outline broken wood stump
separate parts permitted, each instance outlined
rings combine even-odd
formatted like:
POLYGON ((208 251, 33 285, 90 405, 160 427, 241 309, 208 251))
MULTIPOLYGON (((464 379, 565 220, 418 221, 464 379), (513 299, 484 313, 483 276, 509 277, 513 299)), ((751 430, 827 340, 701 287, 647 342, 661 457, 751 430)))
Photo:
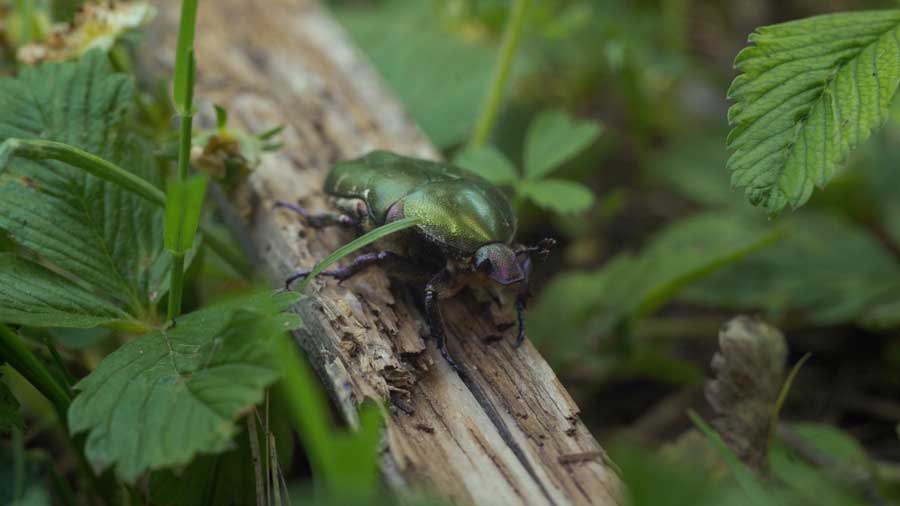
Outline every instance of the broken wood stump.
MULTIPOLYGON (((470 372, 464 379, 449 367, 431 343, 423 340, 428 331, 412 295, 401 286, 393 285, 379 268, 375 268, 342 283, 321 277, 310 285, 310 297, 296 308, 305 326, 293 335, 318 372, 331 397, 348 423, 356 423, 356 406, 369 397, 390 406, 382 462, 383 476, 392 487, 432 490, 458 504, 549 505, 620 505, 619 480, 596 440, 579 420, 579 409, 540 354, 529 342, 517 349, 512 346, 515 336, 509 296, 505 308, 480 292, 469 291, 441 303, 451 352, 470 372), (503 340, 483 339, 500 334, 503 340)), ((313 230, 288 211, 272 208, 276 201, 300 202, 315 213, 330 209, 320 189, 327 171, 334 163, 378 148, 431 159, 440 156, 403 110, 350 39, 316 2, 297 0, 218 0, 200 3, 196 39, 198 101, 225 106, 233 123, 255 133, 284 123, 283 149, 267 156, 251 176, 245 200, 232 208, 251 256, 276 287, 298 269, 307 268, 353 237, 344 230, 313 230)), ((150 65, 173 68, 179 2, 158 0, 159 14, 148 40, 150 65)))

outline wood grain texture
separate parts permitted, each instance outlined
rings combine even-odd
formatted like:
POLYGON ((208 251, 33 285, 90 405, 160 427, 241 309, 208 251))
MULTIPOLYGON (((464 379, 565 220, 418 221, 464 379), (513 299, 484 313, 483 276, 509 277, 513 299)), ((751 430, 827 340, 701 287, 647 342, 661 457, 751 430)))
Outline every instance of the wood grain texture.
MULTIPOLYGON (((381 270, 373 269, 341 284, 321 278, 311 285, 312 297, 297 308, 306 326, 294 336, 310 358, 347 422, 356 423, 356 406, 367 397, 383 402, 390 410, 382 466, 386 480, 394 486, 435 490, 457 504, 587 504, 609 506, 619 504, 619 483, 600 446, 579 420, 579 410, 542 357, 527 341, 519 350, 512 347, 515 329, 499 330, 514 319, 511 294, 499 294, 505 305, 499 305, 483 291, 468 291, 441 304, 452 354, 471 371, 466 381, 449 368, 429 341, 421 339, 428 332, 411 291, 390 281, 381 270), (492 342, 482 338, 499 335, 504 339, 492 342)), ((232 122, 255 132, 284 123, 283 150, 268 156, 252 176, 236 212, 254 258, 276 286, 298 268, 307 268, 352 237, 346 231, 310 229, 288 211, 271 209, 275 200, 298 201, 313 212, 330 209, 320 190, 326 171, 338 160, 355 157, 377 148, 428 158, 440 156, 390 94, 370 66, 325 11, 314 2, 295 0, 217 0, 201 2, 196 39, 198 69, 197 96, 203 112, 211 102, 227 107, 232 122)), ((160 0, 160 13, 151 34, 146 64, 171 70, 177 29, 177 2, 160 0)))

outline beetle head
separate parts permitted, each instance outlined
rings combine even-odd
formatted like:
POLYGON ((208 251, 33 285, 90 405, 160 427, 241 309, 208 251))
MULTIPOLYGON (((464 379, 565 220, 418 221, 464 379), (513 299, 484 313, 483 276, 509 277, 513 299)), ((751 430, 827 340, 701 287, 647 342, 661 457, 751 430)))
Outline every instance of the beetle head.
POLYGON ((480 247, 475 253, 473 259, 475 269, 488 275, 496 282, 503 285, 507 285, 523 281, 526 276, 525 270, 520 263, 514 250, 507 245, 502 243, 492 243, 480 247))

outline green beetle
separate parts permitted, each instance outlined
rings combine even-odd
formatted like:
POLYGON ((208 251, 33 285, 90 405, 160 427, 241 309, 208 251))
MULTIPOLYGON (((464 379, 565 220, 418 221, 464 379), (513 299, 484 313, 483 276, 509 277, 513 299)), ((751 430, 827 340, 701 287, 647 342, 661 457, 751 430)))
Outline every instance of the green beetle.
MULTIPOLYGON (((345 267, 321 273, 343 281, 373 264, 393 264, 395 268, 387 271, 400 278, 425 282, 424 305, 431 333, 445 359, 456 369, 456 364, 447 350, 444 329, 437 303, 439 299, 451 296, 464 286, 491 280, 502 285, 521 284, 517 304, 519 330, 516 345, 524 339, 524 309, 528 294, 528 280, 531 253, 547 254, 554 241, 547 238, 535 247, 513 246, 516 229, 516 219, 508 200, 500 190, 480 177, 449 164, 402 156, 387 151, 374 151, 360 158, 336 164, 327 176, 324 189, 345 213, 314 215, 294 204, 282 202, 275 204, 301 214, 312 227, 319 228, 333 225, 353 227, 362 230, 407 217, 417 217, 421 222, 394 242, 393 249, 361 254, 345 267)), ((286 286, 310 273, 307 269, 286 280, 286 286)))

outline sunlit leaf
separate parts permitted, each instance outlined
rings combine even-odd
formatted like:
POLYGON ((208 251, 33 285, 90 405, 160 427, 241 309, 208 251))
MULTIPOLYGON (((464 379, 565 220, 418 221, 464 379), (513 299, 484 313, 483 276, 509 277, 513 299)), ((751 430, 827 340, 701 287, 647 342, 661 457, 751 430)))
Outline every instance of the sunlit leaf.
POLYGON ((734 151, 728 162, 734 186, 745 187, 750 201, 775 213, 787 206, 798 207, 808 200, 816 186, 825 186, 844 163, 849 153, 867 139, 872 131, 885 121, 888 107, 900 82, 900 9, 825 15, 760 28, 750 35, 751 45, 736 57, 735 66, 742 74, 735 79, 727 94, 735 103, 729 111, 729 122, 734 126, 727 144, 734 151))

